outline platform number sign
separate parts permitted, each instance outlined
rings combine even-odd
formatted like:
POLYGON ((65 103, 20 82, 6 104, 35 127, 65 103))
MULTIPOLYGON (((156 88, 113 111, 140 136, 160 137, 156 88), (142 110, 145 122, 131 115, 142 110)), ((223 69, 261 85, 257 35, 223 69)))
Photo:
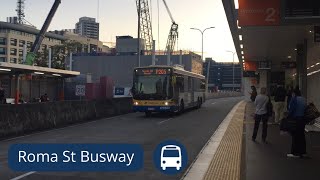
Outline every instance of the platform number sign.
POLYGON ((76 93, 75 91, 76 96, 85 96, 85 85, 76 85, 76 93))
POLYGON ((239 21, 238 25, 241 26, 273 26, 280 25, 280 13, 281 5, 280 0, 238 0, 239 4, 238 17, 239 21))

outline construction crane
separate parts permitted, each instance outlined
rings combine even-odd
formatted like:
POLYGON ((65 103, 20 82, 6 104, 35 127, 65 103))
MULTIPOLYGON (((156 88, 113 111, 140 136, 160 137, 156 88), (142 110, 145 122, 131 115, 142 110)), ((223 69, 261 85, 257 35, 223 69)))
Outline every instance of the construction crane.
POLYGON ((151 52, 153 48, 153 42, 152 27, 150 14, 148 0, 140 0, 140 12, 139 11, 139 0, 136 0, 137 10, 138 14, 140 13, 140 23, 139 25, 141 30, 140 33, 140 37, 145 40, 145 48, 146 52, 151 52))
POLYGON ((36 53, 37 53, 40 47, 42 42, 45 37, 45 33, 46 33, 51 22, 61 2, 61 0, 55 0, 55 1, 44 23, 39 33, 36 38, 35 42, 34 42, 32 47, 31 48, 30 52, 27 53, 26 62, 29 65, 33 65, 34 61, 36 57, 36 53))
POLYGON ((172 23, 168 37, 166 47, 166 54, 171 54, 174 50, 175 45, 178 38, 178 25, 173 18, 172 14, 165 0, 163 0, 164 4, 171 19, 172 23))
POLYGON ((24 19, 25 15, 24 10, 25 6, 24 2, 25 4, 25 0, 18 0, 17 3, 17 8, 16 10, 18 19, 18 23, 20 24, 24 24, 24 19))

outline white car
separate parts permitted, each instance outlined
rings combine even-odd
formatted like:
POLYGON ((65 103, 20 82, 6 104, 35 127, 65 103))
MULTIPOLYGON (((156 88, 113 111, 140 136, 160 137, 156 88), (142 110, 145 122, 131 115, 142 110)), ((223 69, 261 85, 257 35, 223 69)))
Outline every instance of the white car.
POLYGON ((179 146, 173 145, 165 145, 167 146, 163 146, 161 150, 161 168, 164 170, 166 170, 167 167, 173 167, 177 169, 175 170, 180 170, 180 169, 182 165, 181 149, 179 146))

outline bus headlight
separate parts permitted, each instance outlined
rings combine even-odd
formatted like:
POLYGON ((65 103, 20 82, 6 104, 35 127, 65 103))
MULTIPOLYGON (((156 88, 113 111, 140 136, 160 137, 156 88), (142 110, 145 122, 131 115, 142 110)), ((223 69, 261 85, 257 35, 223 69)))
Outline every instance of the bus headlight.
POLYGON ((167 102, 165 102, 165 105, 168 106, 170 104, 167 102))
POLYGON ((134 102, 134 106, 135 104, 136 106, 140 104, 138 102, 134 102))

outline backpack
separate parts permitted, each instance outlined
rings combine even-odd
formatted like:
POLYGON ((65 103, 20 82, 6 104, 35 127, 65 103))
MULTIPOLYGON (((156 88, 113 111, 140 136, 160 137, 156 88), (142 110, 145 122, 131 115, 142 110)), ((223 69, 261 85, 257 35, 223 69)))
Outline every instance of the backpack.
POLYGON ((306 123, 306 124, 310 124, 311 122, 319 117, 320 117, 320 113, 316 107, 313 103, 309 103, 311 104, 307 105, 306 110, 305 108, 304 119, 306 123))

